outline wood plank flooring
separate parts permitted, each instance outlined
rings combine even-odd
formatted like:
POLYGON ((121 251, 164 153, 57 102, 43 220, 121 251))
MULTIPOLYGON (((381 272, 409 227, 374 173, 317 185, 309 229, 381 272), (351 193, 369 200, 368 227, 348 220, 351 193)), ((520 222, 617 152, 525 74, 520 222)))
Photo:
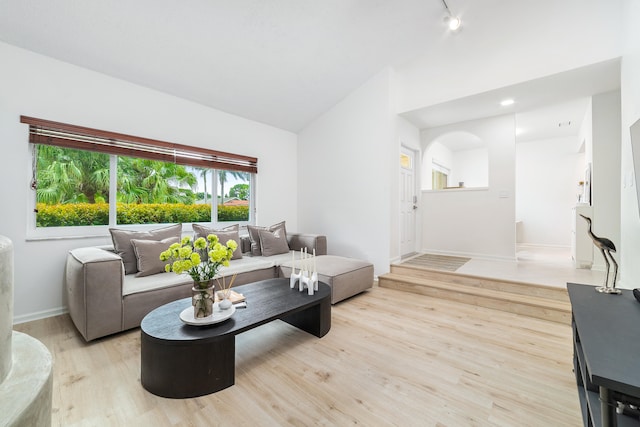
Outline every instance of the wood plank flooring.
POLYGON ((53 426, 268 426, 353 425, 378 426, 582 426, 575 382, 572 371, 571 326, 475 306, 376 287, 370 291, 333 306, 332 330, 320 340, 278 320, 240 335, 236 338, 236 385, 217 393, 193 399, 176 400, 157 397, 145 391, 140 384, 140 331, 136 329, 87 344, 80 337, 67 315, 16 325, 15 329, 39 338, 52 352, 54 359, 53 426))

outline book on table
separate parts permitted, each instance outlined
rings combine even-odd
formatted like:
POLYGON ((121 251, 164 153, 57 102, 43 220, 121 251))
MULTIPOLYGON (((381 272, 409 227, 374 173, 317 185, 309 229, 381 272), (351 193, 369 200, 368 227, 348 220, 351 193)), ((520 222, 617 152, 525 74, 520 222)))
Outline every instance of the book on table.
MULTIPOLYGON (((246 299, 244 295, 235 291, 231 290, 229 294, 229 300, 234 304, 241 303, 239 302, 244 302, 246 299)), ((219 301, 218 293, 216 291, 215 302, 219 301)))

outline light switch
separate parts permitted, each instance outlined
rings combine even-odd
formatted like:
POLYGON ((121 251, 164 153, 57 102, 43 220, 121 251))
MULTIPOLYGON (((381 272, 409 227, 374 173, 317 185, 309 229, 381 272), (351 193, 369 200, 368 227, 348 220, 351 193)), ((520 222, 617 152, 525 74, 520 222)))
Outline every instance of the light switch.
POLYGON ((509 192, 506 190, 502 190, 500 191, 499 192, 499 198, 508 198, 509 196, 509 192))

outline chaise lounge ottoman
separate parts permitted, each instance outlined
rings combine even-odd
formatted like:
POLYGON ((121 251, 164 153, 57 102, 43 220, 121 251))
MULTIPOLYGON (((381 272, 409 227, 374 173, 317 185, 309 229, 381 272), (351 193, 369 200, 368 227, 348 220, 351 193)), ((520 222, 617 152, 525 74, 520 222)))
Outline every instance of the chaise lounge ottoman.
MULTIPOLYGON (((372 264, 366 261, 338 256, 330 255, 322 255, 315 258, 315 263, 318 275, 318 280, 328 284, 331 289, 331 303, 334 304, 362 292, 367 289, 372 288, 373 284, 374 269, 372 264)), ((291 269, 292 261, 281 263, 280 270, 281 268, 280 276, 289 278, 291 274, 291 269)), ((299 260, 296 260, 296 272, 300 267, 299 260)))

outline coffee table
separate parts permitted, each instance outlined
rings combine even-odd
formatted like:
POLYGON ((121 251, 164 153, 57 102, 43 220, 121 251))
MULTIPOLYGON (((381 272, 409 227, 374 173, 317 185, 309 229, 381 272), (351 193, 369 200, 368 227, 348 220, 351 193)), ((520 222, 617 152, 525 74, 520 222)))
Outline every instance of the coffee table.
POLYGON ((284 321, 318 337, 326 336, 331 326, 331 291, 327 284, 320 282, 314 295, 308 295, 306 290, 301 292, 297 288, 291 289, 288 278, 264 280, 232 288, 246 297, 247 308, 237 309, 231 318, 220 323, 204 326, 192 326, 184 323, 179 319, 180 312, 191 305, 191 298, 180 299, 157 308, 144 317, 141 323, 141 382, 144 388, 155 395, 172 398, 182 398, 195 397, 219 391, 233 385, 235 381, 235 336, 241 333, 277 319, 284 321))

